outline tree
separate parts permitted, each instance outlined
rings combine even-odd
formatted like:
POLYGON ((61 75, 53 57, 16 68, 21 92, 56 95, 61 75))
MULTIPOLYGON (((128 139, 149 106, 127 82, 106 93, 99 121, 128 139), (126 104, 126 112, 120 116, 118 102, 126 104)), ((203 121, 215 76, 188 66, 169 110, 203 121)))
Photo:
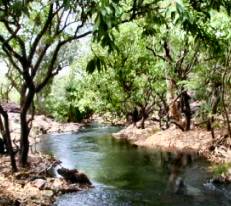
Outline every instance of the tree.
MULTIPOLYGON (((102 104, 98 106, 107 111, 115 114, 118 116, 127 117, 127 120, 131 120, 135 121, 141 120, 141 128, 145 127, 144 121, 159 108, 160 97, 165 91, 164 87, 165 83, 163 80, 164 71, 159 63, 152 56, 146 48, 146 38, 142 37, 143 30, 135 23, 127 23, 119 27, 120 32, 113 32, 115 39, 114 44, 117 49, 108 53, 104 49, 99 46, 93 46, 93 52, 96 57, 92 61, 93 64, 98 62, 100 60, 105 71, 100 70, 99 73, 94 75, 95 78, 90 85, 95 85, 95 92, 97 92, 102 104)), ((91 66, 88 65, 87 70, 91 72, 91 66)))
MULTIPOLYGON (((187 84, 189 75, 190 75, 198 62, 199 51, 203 48, 205 53, 209 51, 204 48, 209 46, 209 50, 218 51, 222 44, 223 40, 217 36, 214 28, 211 24, 213 16, 216 16, 215 11, 223 12, 224 16, 226 12, 230 15, 231 4, 227 1, 160 1, 156 1, 128 1, 124 7, 119 4, 119 6, 121 13, 120 18, 115 18, 118 14, 115 12, 107 12, 103 15, 98 24, 100 28, 104 29, 107 33, 100 32, 96 39, 104 46, 108 46, 109 50, 117 49, 116 45, 112 44, 115 43, 114 28, 119 29, 119 25, 133 21, 137 22, 144 30, 145 35, 152 36, 160 42, 163 54, 156 52, 156 48, 148 48, 155 56, 166 63, 168 68, 166 70, 166 81, 168 90, 167 94, 168 110, 169 115, 177 121, 173 121, 183 130, 190 130, 191 114, 189 101, 190 97, 187 93, 185 85, 187 84), (177 31, 180 38, 175 37, 183 41, 183 49, 175 48, 172 44, 172 39, 171 35, 172 31, 177 31), (186 127, 183 126, 181 113, 182 111, 186 118, 186 127), (180 99, 182 104, 180 111, 176 104, 178 99, 180 99), (162 38, 156 38, 156 36, 161 36, 163 33, 162 38), (184 34, 184 38, 181 39, 182 34, 184 34), (192 45, 193 48, 187 48, 192 45), (109 23, 105 21, 109 19, 109 23)), ((100 58, 96 58, 89 62, 88 71, 94 71, 95 68, 99 69, 103 63, 100 58)))
POLYGON ((45 2, 33 1, 2 1, 0 7, 0 28, 1 26, 0 40, 2 51, 8 62, 13 67, 14 73, 16 73, 21 77, 20 94, 20 105, 21 109, 20 118, 21 129, 20 148, 20 164, 24 167, 27 165, 29 142, 28 138, 33 118, 34 107, 33 102, 35 95, 39 93, 65 65, 65 59, 59 59, 59 54, 63 47, 67 45, 71 42, 82 38, 92 33, 92 28, 88 26, 90 24, 89 17, 92 15, 91 10, 94 6, 94 2, 76 1, 49 1, 45 2), (30 113, 30 117, 27 115, 30 113))

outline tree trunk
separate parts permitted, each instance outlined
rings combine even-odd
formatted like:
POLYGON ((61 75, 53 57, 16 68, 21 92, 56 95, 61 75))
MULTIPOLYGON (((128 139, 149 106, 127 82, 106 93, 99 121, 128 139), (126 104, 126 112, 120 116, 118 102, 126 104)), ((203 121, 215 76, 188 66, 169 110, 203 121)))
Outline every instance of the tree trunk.
POLYGON ((145 119, 146 118, 142 117, 141 124, 141 129, 145 129, 145 119))
POLYGON ((213 90, 211 100, 212 113, 211 117, 208 118, 207 126, 207 130, 210 131, 211 131, 211 135, 213 139, 215 139, 215 135, 213 126, 214 120, 214 116, 217 112, 218 106, 221 99, 222 85, 221 83, 217 83, 216 85, 215 83, 213 90))
POLYGON ((166 99, 167 97, 167 103, 169 106, 169 116, 170 118, 176 120, 174 121, 180 122, 182 118, 181 115, 176 99, 176 86, 174 80, 172 79, 167 78, 166 80, 167 86, 167 94, 166 99))
POLYGON ((20 148, 20 164, 22 167, 26 167, 27 165, 28 154, 29 148, 29 139, 28 141, 29 133, 29 128, 27 123, 27 119, 26 117, 27 113, 23 113, 25 112, 21 113, 20 117, 21 121, 21 131, 20 148))
POLYGON ((29 122, 27 119, 27 115, 30 108, 32 104, 34 96, 34 92, 30 90, 29 91, 27 95, 21 95, 23 98, 23 96, 26 98, 23 100, 21 100, 22 105, 21 106, 21 112, 20 117, 21 129, 20 148, 20 164, 22 167, 26 167, 28 165, 28 161, 29 143, 29 135, 30 131, 29 122))
POLYGON ((189 131, 190 130, 191 122, 191 113, 190 102, 189 104, 190 97, 185 90, 182 94, 181 101, 182 99, 182 111, 185 115, 186 121, 185 131, 189 131))
POLYGON ((17 167, 15 159, 15 156, 12 145, 11 140, 10 132, 9 127, 9 121, 7 112, 3 110, 3 109, 0 105, 0 112, 1 114, 4 119, 4 125, 0 116, 0 129, 6 145, 7 152, 10 156, 11 162, 12 172, 16 172, 17 171, 17 167))
POLYGON ((227 127, 229 138, 231 138, 231 129, 229 117, 229 113, 228 113, 226 104, 225 99, 225 86, 223 83, 222 98, 222 107, 223 105, 224 114, 226 119, 227 125, 227 127))
POLYGON ((145 129, 145 122, 149 115, 149 112, 145 109, 148 109, 144 106, 141 106, 140 112, 141 114, 141 118, 142 116, 141 121, 141 125, 140 125, 142 129, 145 129))

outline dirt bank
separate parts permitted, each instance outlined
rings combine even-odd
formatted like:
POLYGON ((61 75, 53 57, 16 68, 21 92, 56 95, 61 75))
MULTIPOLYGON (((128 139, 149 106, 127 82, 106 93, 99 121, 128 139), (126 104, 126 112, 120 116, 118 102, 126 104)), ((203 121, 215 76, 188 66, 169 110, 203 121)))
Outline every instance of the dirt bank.
MULTIPOLYGON (((231 162, 231 152, 230 148, 225 146, 221 144, 213 148, 210 147, 213 145, 213 140, 211 136, 211 133, 201 128, 196 128, 192 130, 186 132, 182 132, 182 131, 173 127, 166 130, 160 130, 157 125, 150 124, 144 129, 139 129, 132 125, 131 125, 117 133, 114 133, 113 136, 118 139, 122 139, 127 140, 133 144, 139 146, 150 148, 156 148, 161 150, 172 151, 193 151, 205 157, 210 161, 218 163, 231 162)), ((222 135, 220 135, 221 131, 216 131, 215 134, 217 143, 221 139, 222 135)))

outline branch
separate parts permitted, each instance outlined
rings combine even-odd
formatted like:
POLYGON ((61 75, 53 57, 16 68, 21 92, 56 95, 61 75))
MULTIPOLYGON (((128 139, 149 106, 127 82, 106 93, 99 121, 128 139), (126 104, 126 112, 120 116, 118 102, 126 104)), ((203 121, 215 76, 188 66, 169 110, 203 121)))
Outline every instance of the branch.
POLYGON ((31 76, 33 80, 33 78, 34 78, 38 70, 45 55, 48 49, 51 45, 52 44, 46 44, 39 56, 36 63, 35 64, 34 68, 33 68, 31 76))
POLYGON ((196 49, 192 59, 190 63, 187 65, 185 73, 186 73, 186 75, 189 73, 193 66, 194 65, 195 65, 197 59, 197 55, 199 52, 199 47, 200 49, 199 44, 196 49))
POLYGON ((64 45, 71 42, 71 41, 79 39, 84 37, 92 33, 92 31, 88 31, 80 35, 71 37, 65 40, 59 42, 56 47, 53 54, 52 58, 49 64, 48 69, 46 76, 42 82, 35 88, 35 92, 37 93, 43 89, 46 85, 50 79, 52 79, 55 75, 59 74, 58 73, 62 68, 61 69, 59 65, 55 72, 54 70, 54 66, 58 56, 58 54, 63 45, 64 45))
POLYGON ((187 55, 189 51, 187 50, 189 49, 184 49, 182 57, 181 55, 180 57, 177 61, 176 64, 175 68, 176 66, 176 70, 179 70, 181 68, 185 58, 187 55))
MULTIPOLYGON (((156 1, 150 2, 152 3, 147 3, 142 6, 142 4, 141 6, 139 2, 137 5, 137 0, 134 0, 133 3, 132 8, 124 12, 127 14, 130 14, 131 13, 130 17, 127 19, 122 20, 121 23, 125 23, 130 22, 140 16, 148 13, 149 10, 156 10, 160 8, 161 7, 157 6, 156 1), (151 6, 155 6, 154 8, 151 6)), ((118 26, 118 25, 119 24, 115 25, 118 26)))
POLYGON ((18 84, 16 82, 12 77, 12 76, 9 72, 9 70, 6 75, 6 76, 8 79, 9 81, 10 79, 11 84, 13 87, 14 88, 20 93, 20 88, 18 84))
POLYGON ((36 51, 36 49, 41 39, 47 30, 49 25, 50 25, 54 16, 53 11, 53 2, 50 6, 48 16, 46 21, 42 29, 36 37, 33 43, 29 53, 29 54, 28 58, 31 62, 36 51))
POLYGON ((166 62, 168 62, 168 59, 165 57, 157 54, 154 49, 150 48, 151 47, 146 46, 146 50, 147 49, 152 52, 154 56, 159 58, 166 62))
POLYGON ((14 60, 10 52, 4 47, 3 49, 6 54, 6 55, 8 58, 8 59, 10 62, 22 76, 23 74, 23 72, 22 71, 14 60))
POLYGON ((163 44, 165 52, 165 56, 168 60, 168 62, 172 62, 173 60, 172 55, 171 57, 169 45, 167 41, 164 41, 164 46, 163 44))
POLYGON ((1 34, 0 36, 0 42, 2 43, 2 47, 4 51, 8 50, 11 54, 12 52, 12 54, 22 65, 23 60, 22 62, 22 56, 21 56, 16 52, 14 50, 10 45, 9 42, 9 40, 5 40, 3 36, 1 34))
POLYGON ((13 30, 9 25, 7 21, 3 21, 4 24, 9 33, 13 36, 12 37, 11 39, 13 39, 13 38, 17 40, 18 40, 19 46, 20 44, 20 50, 21 48, 23 58, 26 58, 27 54, 26 56, 26 52, 25 43, 23 41, 17 34, 20 28, 20 26, 17 22, 17 27, 15 31, 13 31, 13 30))

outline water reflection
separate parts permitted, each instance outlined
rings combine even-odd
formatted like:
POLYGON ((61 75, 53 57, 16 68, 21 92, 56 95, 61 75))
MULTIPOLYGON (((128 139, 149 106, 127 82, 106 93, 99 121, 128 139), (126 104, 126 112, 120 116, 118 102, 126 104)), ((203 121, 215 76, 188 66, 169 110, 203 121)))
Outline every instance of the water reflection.
POLYGON ((196 155, 192 153, 184 153, 180 152, 174 153, 167 152, 165 153, 160 153, 162 154, 161 157, 162 166, 168 170, 169 171, 169 175, 168 182, 167 190, 176 194, 186 194, 187 188, 184 180, 183 173, 186 167, 187 167, 191 166, 193 158, 194 160, 196 156, 196 155))
POLYGON ((207 205, 211 206, 220 205, 228 206, 229 202, 221 198, 204 192, 203 185, 207 180, 207 163, 198 159, 193 154, 173 153, 158 152, 139 148, 135 148, 126 143, 111 138, 110 133, 114 132, 119 129, 112 127, 110 128, 90 128, 85 130, 78 134, 61 135, 54 137, 46 137, 39 148, 44 152, 52 153, 63 162, 63 166, 71 168, 77 168, 87 174, 93 182, 96 187, 88 191, 84 191, 79 193, 64 195, 55 204, 60 206, 65 205, 81 205, 85 206, 118 205, 133 205, 184 206, 202 206, 207 205))

